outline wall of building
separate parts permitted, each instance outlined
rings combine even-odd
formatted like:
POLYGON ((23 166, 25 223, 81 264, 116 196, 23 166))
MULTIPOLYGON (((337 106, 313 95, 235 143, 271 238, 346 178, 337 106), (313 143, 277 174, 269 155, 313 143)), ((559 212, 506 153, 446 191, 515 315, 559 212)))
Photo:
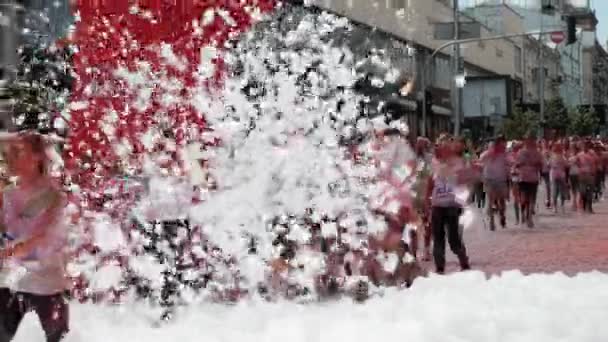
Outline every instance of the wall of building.
MULTIPOLYGON (((437 22, 452 22, 452 9, 449 5, 452 1, 442 0, 408 1, 400 0, 384 0, 368 1, 346 0, 313 0, 312 3, 318 6, 330 9, 335 12, 361 22, 374 26, 408 40, 432 49, 439 47, 444 41, 435 40, 433 36, 433 24, 437 22)), ((510 75, 514 77, 519 77, 523 75, 515 70, 517 52, 515 48, 517 43, 505 40, 468 44, 462 46, 462 55, 466 62, 497 74, 510 75)), ((482 35, 487 36, 495 34, 487 28, 482 28, 482 35)), ((451 54, 450 49, 446 49, 446 54, 451 54)))
MULTIPOLYGON (((539 61, 541 44, 537 38, 528 37, 524 39, 524 61, 525 75, 524 82, 524 103, 538 103, 541 97, 539 96, 540 90, 540 65, 539 61)), ((544 45, 543 56, 543 61, 545 72, 545 80, 544 99, 549 100, 560 95, 559 91, 561 84, 561 73, 560 55, 556 50, 544 45)))
POLYGON ((594 78, 593 71, 594 57, 595 47, 591 47, 582 49, 582 85, 583 89, 582 104, 594 104, 594 89, 593 82, 594 78))
POLYGON ((561 45, 558 48, 560 54, 560 58, 563 82, 560 90, 560 94, 563 99, 565 104, 570 107, 574 107, 582 104, 583 91, 582 76, 582 44, 579 42, 569 46, 561 45))
POLYGON ((594 51, 593 72, 593 92, 594 104, 604 105, 608 105, 608 53, 603 46, 596 42, 594 51))

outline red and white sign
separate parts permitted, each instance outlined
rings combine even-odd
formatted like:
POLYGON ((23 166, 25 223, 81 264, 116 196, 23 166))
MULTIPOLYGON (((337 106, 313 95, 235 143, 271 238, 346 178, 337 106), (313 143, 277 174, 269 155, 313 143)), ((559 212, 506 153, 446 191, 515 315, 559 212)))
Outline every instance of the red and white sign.
POLYGON ((565 39, 565 33, 562 31, 556 31, 551 33, 551 39, 553 43, 558 44, 562 43, 565 39))

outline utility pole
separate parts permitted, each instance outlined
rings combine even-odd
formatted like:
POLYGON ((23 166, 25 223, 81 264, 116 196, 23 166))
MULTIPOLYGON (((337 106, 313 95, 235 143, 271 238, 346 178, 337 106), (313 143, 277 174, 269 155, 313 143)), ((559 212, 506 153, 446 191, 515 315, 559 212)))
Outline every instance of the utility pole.
POLYGON ((3 130, 13 130, 13 125, 12 100, 9 93, 9 88, 15 78, 17 65, 17 48, 18 44, 17 29, 17 4, 11 0, 0 0, 0 40, 2 43, 0 50, 0 124, 3 130))
MULTIPOLYGON (((460 56, 460 44, 454 44, 452 78, 451 82, 452 96, 452 108, 454 120, 454 135, 459 137, 461 129, 461 105, 460 107, 461 99, 462 89, 456 85, 456 76, 460 74, 461 69, 460 56)), ((453 0, 454 37, 455 42, 456 41, 460 40, 459 6, 459 0, 453 0)))
MULTIPOLYGON (((504 34, 492 36, 476 38, 471 38, 449 41, 439 46, 429 54, 424 55, 421 73, 422 77, 420 78, 421 86, 421 96, 423 104, 426 104, 428 100, 427 93, 428 88, 432 82, 427 79, 427 72, 433 65, 434 57, 440 52, 449 47, 453 47, 462 44, 466 44, 478 42, 499 40, 511 38, 517 38, 537 35, 541 36, 562 31, 531 31, 529 32, 525 32, 510 34, 504 34)), ((423 106, 422 111, 422 128, 423 134, 427 132, 425 129, 428 125, 427 122, 427 113, 426 106, 423 106)), ((456 83, 454 79, 454 85, 456 83)))
POLYGON ((430 63, 429 61, 429 57, 426 51, 423 51, 421 61, 422 59, 422 67, 420 68, 421 72, 420 80, 422 93, 421 95, 422 109, 421 131, 420 135, 424 137, 428 137, 427 124, 427 100, 428 102, 427 93, 427 79, 428 67, 430 63))
MULTIPOLYGON (((541 34, 539 34, 539 42, 540 46, 539 55, 539 102, 540 106, 539 113, 540 125, 538 134, 540 139, 544 138, 544 133, 545 103, 545 76, 544 50, 545 46, 544 41, 544 36, 541 34)), ((544 15, 541 10, 540 17, 540 31, 543 32, 544 26, 544 15)))

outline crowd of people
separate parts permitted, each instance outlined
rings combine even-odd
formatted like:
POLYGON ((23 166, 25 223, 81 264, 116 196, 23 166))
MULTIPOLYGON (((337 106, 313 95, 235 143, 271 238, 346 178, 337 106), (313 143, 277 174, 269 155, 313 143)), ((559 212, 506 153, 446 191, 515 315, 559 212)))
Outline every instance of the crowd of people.
MULTIPOLYGON (((392 212, 382 205, 373 209, 374 214, 386 221, 387 231, 375 235, 361 232, 359 246, 341 243, 340 232, 331 239, 322 235, 319 224, 310 222, 312 236, 309 248, 326 255, 326 268, 316 277, 314 290, 321 298, 338 292, 347 293, 358 299, 368 298, 370 286, 407 286, 424 273, 418 261, 434 261, 435 273, 446 273, 446 243, 456 256, 462 271, 471 268, 460 221, 465 208, 471 206, 484 210, 491 230, 521 224, 534 229, 535 215, 540 203, 557 213, 566 211, 566 202, 571 201, 573 210, 588 214, 593 213, 593 206, 602 196, 608 163, 608 151, 603 141, 596 139, 571 138, 551 141, 540 141, 533 137, 511 142, 499 136, 486 143, 475 145, 444 133, 433 143, 425 138, 419 138, 414 145, 414 158, 400 160, 397 166, 414 171, 396 181, 391 174, 396 169, 394 159, 388 167, 382 167, 383 159, 371 160, 383 171, 378 174, 389 186, 399 188, 391 199, 399 201, 398 209, 392 212), (387 269, 386 262, 392 253, 398 257, 394 267, 387 269), (513 215, 506 215, 509 204, 513 209, 513 215)), ((67 256, 67 228, 62 220, 66 200, 60 188, 47 173, 46 139, 37 134, 18 134, 1 138, 10 175, 16 177, 16 181, 2 183, 1 218, 2 248, 0 254, 0 341, 10 341, 25 314, 31 310, 38 314, 48 341, 60 341, 68 330, 68 303, 64 295, 70 287, 70 280, 66 274, 67 256), (20 275, 13 279, 16 270, 20 270, 20 275)), ((271 271, 264 292, 282 292, 289 297, 303 291, 289 284, 290 261, 300 247, 285 248, 279 257, 268 262, 271 271)), ((378 151, 392 139, 403 139, 398 130, 378 131, 375 137, 378 151)), ((286 234, 277 238, 278 244, 290 245, 286 234)))
POLYGON ((566 201, 571 201, 573 210, 588 214, 593 214, 593 204, 601 198, 605 184, 605 177, 608 165, 608 150, 601 139, 571 137, 551 141, 535 139, 532 135, 520 141, 508 141, 501 135, 488 142, 475 145, 443 135, 433 147, 427 139, 420 138, 416 145, 419 167, 418 180, 428 184, 426 193, 417 195, 425 199, 417 201, 424 233, 424 259, 430 259, 430 246, 433 241, 433 256, 437 273, 443 273, 445 264, 445 234, 453 252, 458 256, 463 269, 469 268, 458 220, 463 208, 469 205, 485 210, 490 230, 496 231, 496 217, 501 228, 508 228, 507 209, 509 202, 513 209, 514 225, 523 224, 530 228, 534 227, 534 216, 543 199, 539 199, 539 187, 543 189, 545 207, 557 213, 566 213, 566 201), (471 195, 465 201, 457 196, 457 188, 469 190, 471 195), (446 159, 446 140, 449 157, 446 159), (452 176, 446 181, 445 174, 452 176))

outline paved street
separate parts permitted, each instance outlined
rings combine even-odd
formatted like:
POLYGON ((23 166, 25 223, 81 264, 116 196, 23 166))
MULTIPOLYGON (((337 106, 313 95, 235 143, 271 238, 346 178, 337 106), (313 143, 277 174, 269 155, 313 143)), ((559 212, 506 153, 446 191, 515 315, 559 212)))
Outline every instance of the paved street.
MULTIPOLYGON (((498 229, 494 232, 490 231, 479 216, 471 228, 464 232, 466 242, 473 269, 482 270, 489 274, 497 274, 503 271, 518 269, 524 273, 555 272, 563 272, 569 275, 597 270, 608 273, 608 199, 596 204, 594 215, 589 215, 573 212, 568 202, 565 214, 554 214, 552 210, 541 208, 536 218, 536 227, 532 229, 522 226, 515 226, 511 211, 507 229, 498 229)), ((458 270, 458 265, 453 255, 448 250, 449 258, 448 271, 458 270)), ((430 262, 427 267, 434 270, 430 262)))

